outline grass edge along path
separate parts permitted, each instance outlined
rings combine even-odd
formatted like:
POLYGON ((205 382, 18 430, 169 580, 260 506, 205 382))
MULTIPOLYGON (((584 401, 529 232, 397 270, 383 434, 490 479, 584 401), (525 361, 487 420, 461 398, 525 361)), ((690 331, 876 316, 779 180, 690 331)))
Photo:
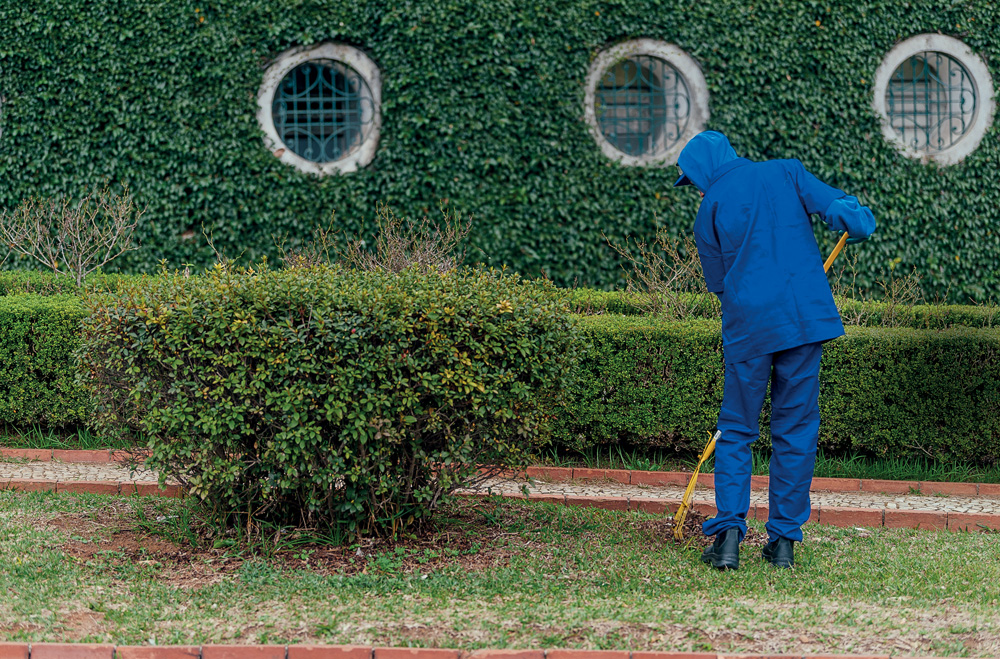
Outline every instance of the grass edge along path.
MULTIPOLYGON (((840 659, 889 659, 889 655, 808 655, 786 654, 750 655, 723 654, 702 652, 679 652, 553 649, 546 650, 512 649, 463 651, 451 648, 369 647, 361 646, 289 645, 121 646, 108 644, 6 643, 0 642, 0 659, 730 659, 749 659, 756 656, 762 659, 824 659, 831 656, 840 659)), ((894 654, 893 659, 918 659, 894 654)))

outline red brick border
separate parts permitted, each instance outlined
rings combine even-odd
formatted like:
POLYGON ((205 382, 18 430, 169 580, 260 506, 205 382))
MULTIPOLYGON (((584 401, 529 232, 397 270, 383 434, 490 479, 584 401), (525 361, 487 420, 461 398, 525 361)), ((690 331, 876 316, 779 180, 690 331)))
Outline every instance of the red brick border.
POLYGON ((815 491, 844 492, 856 492, 861 490, 861 479, 831 478, 819 477, 821 478, 813 478, 810 490, 815 491))
POLYGON ((546 652, 546 659, 630 659, 630 651, 599 650, 582 650, 554 649, 546 652))
POLYGON ((885 509, 883 525, 887 528, 907 528, 943 530, 948 528, 948 513, 937 511, 924 511, 885 509))
POLYGON ((408 648, 374 647, 374 659, 459 659, 460 651, 456 649, 430 648, 408 648))
POLYGON ((663 472, 633 471, 631 474, 630 484, 635 485, 662 486, 675 486, 686 487, 692 474, 686 474, 682 472, 663 472))
POLYGON ((0 642, 0 659, 29 659, 29 644, 0 642))
POLYGON ((979 496, 979 487, 977 483, 959 482, 944 482, 920 481, 918 488, 923 495, 945 495, 968 496, 979 496))
POLYGON ((288 647, 287 659, 372 659, 373 648, 358 646, 333 646, 311 645, 294 645, 288 647))
POLYGON ((197 646, 118 646, 116 650, 115 659, 201 659, 201 648, 197 646))
POLYGON ((56 486, 56 492, 92 493, 93 494, 110 494, 117 495, 120 491, 120 483, 116 481, 69 481, 63 482, 59 481, 56 486))
POLYGON ((89 463, 107 463, 111 461, 111 452, 109 449, 99 450, 70 450, 54 449, 52 452, 52 459, 66 462, 89 463))
POLYGON ((51 461, 52 453, 52 449, 26 449, 0 448, 0 457, 19 459, 25 459, 33 461, 42 461, 46 462, 51 461))
POLYGON ((133 454, 132 452, 115 449, 83 450, 71 449, 32 449, 0 447, 0 457, 6 458, 25 459, 33 461, 42 461, 46 462, 54 460, 72 463, 98 463, 125 462, 129 460, 133 454))
POLYGON ((919 482, 915 481, 868 480, 861 480, 861 491, 891 494, 907 494, 913 492, 919 491, 919 482))
POLYGON ((977 513, 972 513, 950 512, 948 515, 947 526, 948 530, 955 531, 982 531, 987 530, 1000 531, 1000 515, 992 515, 977 513))
POLYGON ((843 527, 882 527, 884 520, 884 509, 843 507, 844 508, 825 507, 820 510, 819 523, 843 527))
POLYGON ((530 478, 535 478, 555 482, 564 482, 573 479, 573 468, 568 468, 531 466, 526 469, 526 475, 530 478))
MULTIPOLYGON (((630 651, 557 649, 541 650, 482 649, 470 651, 447 648, 417 648, 307 645, 271 645, 265 646, 243 645, 167 646, 118 646, 103 644, 29 643, 0 643, 0 659, 751 659, 888 659, 888 655, 835 655, 831 654, 791 655, 772 654, 760 655, 731 653, 630 651)), ((912 657, 898 657, 895 659, 916 659, 912 657)))
POLYGON ((282 645, 245 646, 241 645, 204 645, 201 649, 201 659, 286 659, 287 647, 282 645))
POLYGON ((981 496, 1000 496, 1000 484, 978 483, 978 494, 981 496))
POLYGON ((112 656, 116 646, 108 644, 39 643, 30 645, 29 652, 30 659, 106 659, 112 656))
POLYGON ((26 479, 7 479, 5 480, 0 480, 0 490, 29 491, 56 491, 57 481, 26 479))

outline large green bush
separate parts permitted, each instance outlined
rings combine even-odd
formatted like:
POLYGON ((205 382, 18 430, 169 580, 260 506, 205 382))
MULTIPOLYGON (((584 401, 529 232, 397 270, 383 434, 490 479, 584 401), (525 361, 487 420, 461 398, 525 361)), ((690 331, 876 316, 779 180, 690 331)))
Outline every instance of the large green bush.
MULTIPOLYGON (((882 456, 931 456, 938 460, 994 463, 1000 456, 1000 329, 952 328, 944 331, 903 328, 850 328, 846 336, 826 344, 821 371, 821 412, 820 445, 834 455, 852 451, 882 456)), ((642 317, 598 316, 582 319, 581 328, 590 343, 554 429, 556 442, 575 448, 622 443, 640 446, 664 446, 699 451, 705 443, 705 431, 714 428, 721 399, 724 372, 719 322, 706 320, 669 324, 642 317)), ((767 442, 767 406, 762 419, 762 439, 767 442)))
POLYGON ((553 286, 497 272, 466 270, 444 274, 410 268, 399 275, 321 267, 259 272, 221 265, 204 277, 162 276, 145 282, 121 281, 111 294, 91 297, 93 313, 84 326, 83 372, 107 427, 131 427, 151 437, 149 466, 188 485, 191 492, 226 514, 321 527, 343 525, 357 531, 397 531, 428 515, 448 492, 478 476, 478 464, 520 465, 534 446, 570 370, 576 344, 566 302, 553 286))
MULTIPOLYGON (((544 272, 558 284, 609 287, 621 281, 620 261, 601 233, 620 243, 629 234, 650 239, 658 225, 678 234, 690 231, 699 199, 691 189, 673 190, 676 168, 624 168, 604 158, 582 119, 585 79, 594 54, 608 45, 643 36, 676 44, 698 60, 709 86, 711 127, 728 133, 739 152, 753 159, 798 157, 818 176, 857 195, 874 208, 880 227, 872 240, 858 248, 861 285, 872 287, 875 275, 895 261, 905 272, 916 266, 928 292, 985 298, 1000 293, 1000 234, 995 223, 1000 194, 998 127, 994 126, 973 154, 957 166, 941 168, 906 159, 884 140, 871 102, 875 69, 896 42, 920 33, 955 35, 983 58, 1000 81, 1000 4, 989 0, 954 2, 875 0, 736 2, 729 0, 453 0, 448 2, 327 0, 209 0, 70 2, 63 0, 0 2, 0 208, 11 208, 30 194, 80 194, 107 177, 128 182, 147 212, 139 232, 144 248, 115 264, 127 270, 152 272, 161 257, 173 267, 209 265, 215 256, 200 235, 203 224, 226 254, 275 255, 272 233, 304 238, 336 209, 338 226, 346 235, 372 229, 376 201, 434 216, 440 199, 475 218, 472 256, 533 276, 544 272), (364 49, 380 67, 384 84, 382 137, 373 163, 350 175, 315 178, 283 165, 264 147, 255 116, 263 70, 276 55, 289 48, 328 39, 364 49)), ((824 255, 835 240, 817 223, 824 255)))

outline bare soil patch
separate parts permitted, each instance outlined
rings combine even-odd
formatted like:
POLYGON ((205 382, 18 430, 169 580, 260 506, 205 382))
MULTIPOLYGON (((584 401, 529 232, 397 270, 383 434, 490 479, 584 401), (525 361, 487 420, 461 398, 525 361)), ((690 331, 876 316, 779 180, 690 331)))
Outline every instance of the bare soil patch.
MULTIPOLYGON (((670 543, 685 546, 691 545, 705 547, 712 544, 714 536, 704 536, 702 526, 707 517, 689 511, 684 523, 684 540, 676 540, 673 535, 676 526, 672 516, 668 516, 640 522, 636 527, 648 532, 655 537, 663 539, 670 543)), ((743 545, 747 547, 762 547, 767 544, 767 535, 749 527, 743 541, 743 545)))
MULTIPOLYGON (((215 538, 207 527, 198 530, 198 546, 176 541, 154 525, 140 523, 130 505, 117 501, 85 513, 64 514, 41 523, 62 532, 65 538, 61 548, 66 554, 81 563, 98 563, 110 567, 145 567, 158 573, 157 580, 180 588, 197 588, 237 574, 246 560, 265 561, 277 569, 306 570, 321 574, 353 575, 386 568, 398 575, 453 567, 472 572, 506 566, 515 554, 547 552, 549 545, 531 538, 546 525, 526 508, 506 502, 484 501, 457 501, 439 521, 401 539, 364 538, 343 546, 311 541, 300 531, 286 531, 284 538, 268 538, 271 544, 214 548, 215 538)), ((629 531, 661 544, 678 544, 673 537, 674 522, 670 517, 643 520, 624 516, 617 522, 629 531)), ((712 540, 701 535, 702 517, 691 513, 686 521, 684 544, 708 545, 712 540)), ((745 542, 763 544, 762 536, 751 529, 745 542)), ((146 518, 156 518, 153 511, 146 518)))

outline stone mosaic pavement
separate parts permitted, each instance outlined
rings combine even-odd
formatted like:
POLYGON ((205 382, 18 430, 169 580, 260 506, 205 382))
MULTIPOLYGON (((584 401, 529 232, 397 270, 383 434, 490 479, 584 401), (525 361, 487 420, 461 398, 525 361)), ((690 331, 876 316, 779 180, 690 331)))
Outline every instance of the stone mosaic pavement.
MULTIPOLYGON (((1000 514, 1000 497, 978 496, 924 496, 912 494, 885 494, 859 491, 855 492, 811 492, 812 507, 843 507, 995 514, 1000 514)), ((682 499, 685 488, 670 486, 659 487, 638 485, 624 485, 617 483, 546 482, 542 480, 514 481, 497 479, 486 483, 479 489, 501 494, 522 494, 522 486, 527 484, 529 493, 575 496, 626 497, 632 499, 682 499)), ((714 489, 698 487, 695 491, 693 500, 699 502, 714 503, 714 489)), ((751 505, 768 504, 768 490, 752 490, 751 495, 751 505)))
POLYGON ((22 460, 0 461, 0 481, 8 479, 25 479, 59 481, 117 481, 121 482, 140 481, 157 481, 156 473, 146 469, 132 469, 125 465, 113 463, 65 463, 56 461, 48 462, 30 462, 22 460))
MULTIPOLYGON (((812 492, 811 496, 812 506, 936 511, 966 513, 1000 514, 1000 497, 982 496, 928 496, 916 494, 886 494, 859 491, 855 492, 812 492)), ((572 496, 623 497, 631 499, 680 499, 683 495, 683 488, 674 486, 625 485, 613 482, 548 482, 539 479, 517 480, 493 479, 477 489, 500 494, 522 494, 525 486, 530 494, 551 494, 572 496)), ((92 463, 30 462, 22 460, 0 461, 0 481, 8 479, 30 479, 66 482, 71 481, 157 481, 157 473, 144 469, 132 469, 127 466, 113 463, 92 463)), ((694 501, 714 503, 714 490, 700 487, 695 492, 694 501)), ((768 504, 768 490, 753 490, 751 494, 751 504, 768 504)))

